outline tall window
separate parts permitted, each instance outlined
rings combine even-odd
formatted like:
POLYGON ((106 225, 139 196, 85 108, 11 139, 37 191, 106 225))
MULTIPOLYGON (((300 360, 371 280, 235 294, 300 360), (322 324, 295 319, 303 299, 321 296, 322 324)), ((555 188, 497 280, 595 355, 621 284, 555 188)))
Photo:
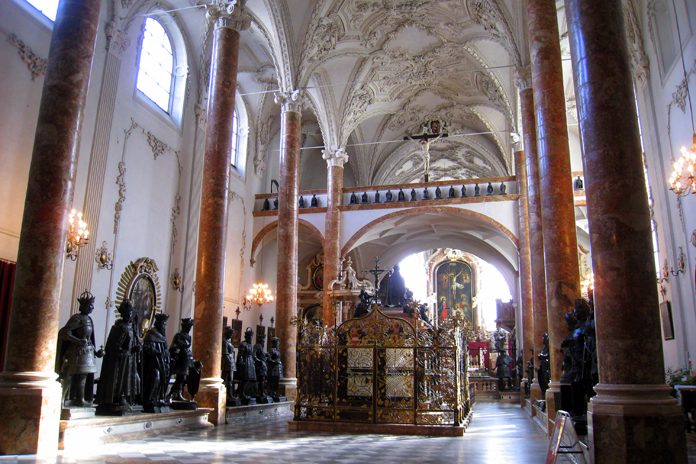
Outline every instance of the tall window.
POLYGON ((137 80, 137 89, 164 111, 170 113, 170 104, 172 87, 174 63, 171 40, 162 25, 155 19, 147 18, 145 22, 145 29, 140 52, 140 59, 137 80))
POLYGON ((25 0, 32 6, 52 21, 55 21, 58 4, 59 0, 25 0))
POLYGON ((238 112, 236 108, 233 115, 233 120, 232 137, 231 146, 232 150, 231 163, 233 167, 238 167, 239 163, 238 159, 240 150, 240 120, 238 112))

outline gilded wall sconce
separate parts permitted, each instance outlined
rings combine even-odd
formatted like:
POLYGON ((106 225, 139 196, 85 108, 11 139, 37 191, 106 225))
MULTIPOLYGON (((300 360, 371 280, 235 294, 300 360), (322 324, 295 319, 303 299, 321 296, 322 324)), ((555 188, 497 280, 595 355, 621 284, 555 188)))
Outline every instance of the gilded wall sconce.
POLYGON ((82 212, 78 212, 76 209, 72 209, 69 214, 68 221, 68 231, 66 247, 66 252, 67 258, 73 261, 77 259, 79 252, 79 248, 87 244, 89 233, 86 222, 83 218, 82 212))
POLYGON ((104 269, 111 270, 113 266, 112 254, 108 252, 107 243, 106 241, 103 241, 101 247, 96 250, 95 256, 95 260, 97 264, 98 269, 104 269))
POLYGON ((175 269, 170 278, 170 281, 172 289, 179 292, 179 293, 183 293, 183 288, 184 288, 182 276, 180 274, 178 268, 175 268, 175 269))

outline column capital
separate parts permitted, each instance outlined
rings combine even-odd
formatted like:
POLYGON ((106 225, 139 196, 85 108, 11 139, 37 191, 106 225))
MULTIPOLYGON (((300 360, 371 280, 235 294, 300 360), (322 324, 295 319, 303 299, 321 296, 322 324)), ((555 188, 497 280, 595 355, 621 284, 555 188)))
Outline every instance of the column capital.
POLYGON ((275 93, 274 98, 275 103, 281 105, 282 109, 282 112, 300 112, 302 107, 301 96, 301 91, 297 89, 286 91, 280 91, 275 93))
POLYGON ((343 167, 349 158, 346 153, 345 148, 341 147, 342 148, 327 148, 322 151, 322 158, 327 161, 327 166, 330 167, 334 166, 343 167))
POLYGON ((106 48, 108 52, 119 58, 121 58, 124 53, 130 46, 130 40, 118 26, 116 21, 112 20, 105 26, 105 35, 107 40, 107 44, 106 48))
POLYGON ((215 23, 215 28, 228 28, 240 32, 249 28, 251 24, 251 17, 246 11, 244 7, 246 0, 215 0, 206 4, 207 14, 207 18, 215 23))
POLYGON ((525 66, 519 66, 515 68, 515 84, 518 90, 520 91, 532 88, 532 80, 531 65, 525 66))

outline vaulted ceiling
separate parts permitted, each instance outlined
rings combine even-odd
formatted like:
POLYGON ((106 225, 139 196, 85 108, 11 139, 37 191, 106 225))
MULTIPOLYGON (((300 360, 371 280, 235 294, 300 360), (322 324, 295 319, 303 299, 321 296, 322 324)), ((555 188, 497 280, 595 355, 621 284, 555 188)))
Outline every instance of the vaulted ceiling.
POLYGON ((431 180, 511 174, 511 132, 517 132, 515 76, 524 59, 523 1, 515 0, 248 0, 247 6, 254 19, 250 30, 243 33, 239 81, 240 90, 253 116, 255 167, 263 164, 263 152, 278 130, 277 109, 272 100, 272 90, 303 89, 306 109, 303 118, 305 146, 345 147, 349 155, 349 169, 358 185, 410 182, 422 180, 422 146, 416 142, 403 140, 404 136, 417 134, 427 120, 440 119, 447 121, 449 137, 431 146, 431 180))

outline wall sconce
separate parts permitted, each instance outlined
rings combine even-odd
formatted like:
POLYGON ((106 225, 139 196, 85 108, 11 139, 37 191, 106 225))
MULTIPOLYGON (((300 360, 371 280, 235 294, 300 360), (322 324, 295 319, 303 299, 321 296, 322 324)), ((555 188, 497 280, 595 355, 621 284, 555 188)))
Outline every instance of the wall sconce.
POLYGON ((179 293, 183 293, 184 286, 183 283, 182 277, 179 272, 178 268, 175 268, 175 269, 170 278, 170 282, 172 289, 179 292, 179 293))
POLYGON ((111 270, 113 266, 112 254, 109 253, 107 247, 107 242, 103 241, 101 247, 96 250, 95 256, 95 260, 97 264, 98 269, 104 269, 111 270))
POLYGON ((685 254, 682 247, 678 247, 679 251, 679 253, 677 259, 677 266, 676 270, 672 268, 670 268, 670 274, 674 276, 677 276, 682 273, 685 273, 685 267, 686 269, 685 260, 685 254))
POLYGON ((264 304, 273 302, 274 298, 272 292, 267 284, 262 282, 254 283, 252 287, 244 298, 242 303, 245 310, 251 310, 252 305, 256 304, 260 306, 264 304))
POLYGON ((69 214, 68 221, 68 233, 66 247, 66 254, 68 258, 73 261, 77 259, 79 252, 79 248, 87 244, 89 232, 87 228, 87 224, 83 218, 82 212, 78 212, 76 209, 72 209, 69 214))

